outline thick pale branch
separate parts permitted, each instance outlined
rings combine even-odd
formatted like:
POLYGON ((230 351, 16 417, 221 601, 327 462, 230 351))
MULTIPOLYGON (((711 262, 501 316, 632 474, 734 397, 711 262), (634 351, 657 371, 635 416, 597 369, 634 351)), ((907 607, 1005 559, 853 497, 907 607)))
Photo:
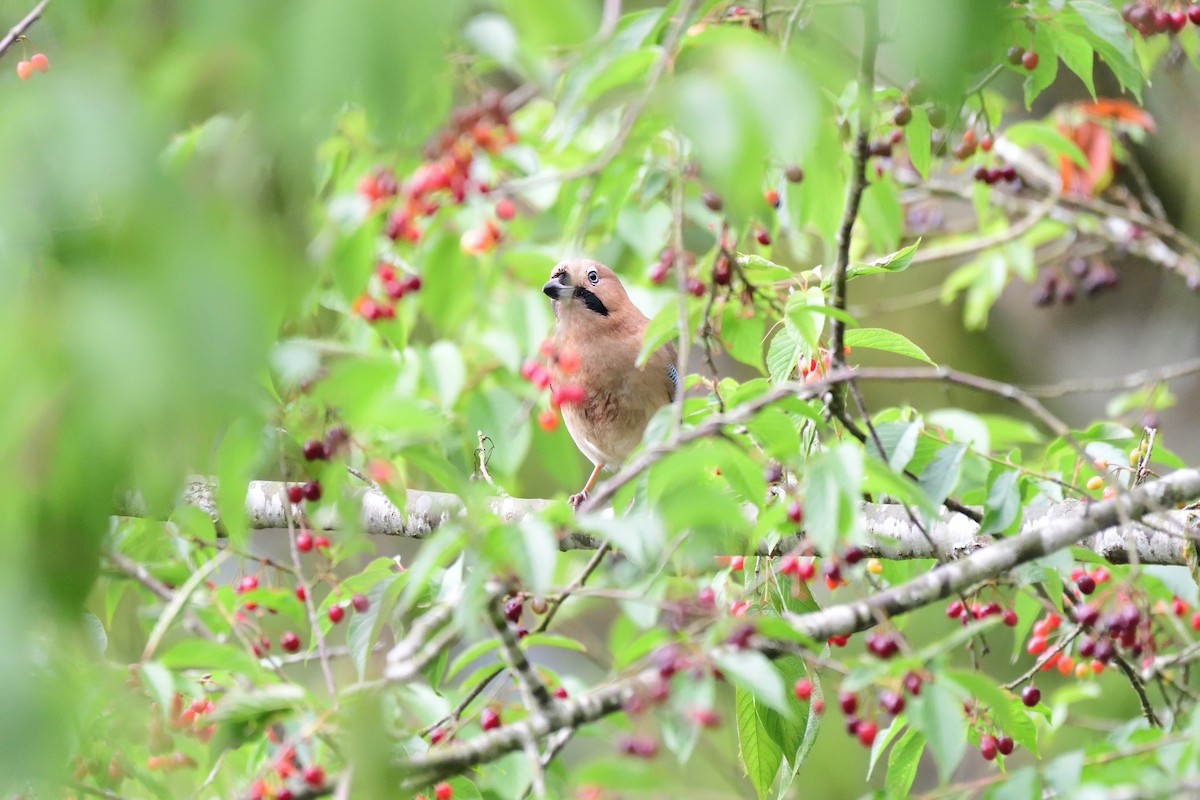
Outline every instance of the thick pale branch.
MULTIPOLYGON (((820 611, 786 617, 795 629, 817 641, 870 628, 883 618, 901 615, 998 576, 1018 566, 1118 526, 1122 519, 1138 519, 1200 498, 1200 470, 1182 470, 1110 500, 1079 506, 1070 514, 1035 525, 1020 535, 976 552, 956 562, 945 564, 912 580, 862 600, 832 606, 820 611)), ((547 713, 505 726, 462 743, 441 747, 402 760, 399 765, 408 787, 421 785, 496 759, 523 746, 531 737, 541 739, 556 731, 574 729, 615 712, 643 686, 652 685, 660 679, 658 668, 651 668, 611 682, 579 697, 557 701, 547 713)), ((792 645, 755 637, 753 644, 770 657, 792 650, 792 645)))

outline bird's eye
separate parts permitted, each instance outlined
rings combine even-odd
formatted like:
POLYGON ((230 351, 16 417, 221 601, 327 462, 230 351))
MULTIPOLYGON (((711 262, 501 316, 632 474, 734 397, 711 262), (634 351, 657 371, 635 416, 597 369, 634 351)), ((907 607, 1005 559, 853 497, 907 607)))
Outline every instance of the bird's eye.
POLYGON ((594 284, 598 283, 599 278, 598 273, 594 270, 589 271, 587 276, 590 283, 594 284))

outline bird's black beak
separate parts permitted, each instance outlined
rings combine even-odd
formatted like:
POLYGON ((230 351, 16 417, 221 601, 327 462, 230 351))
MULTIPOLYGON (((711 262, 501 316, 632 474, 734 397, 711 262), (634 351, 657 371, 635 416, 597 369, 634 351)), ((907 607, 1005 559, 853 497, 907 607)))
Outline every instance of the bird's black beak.
POLYGON ((570 284, 568 274, 564 271, 553 277, 545 283, 542 289, 543 293, 553 300, 559 300, 573 292, 573 288, 570 284))

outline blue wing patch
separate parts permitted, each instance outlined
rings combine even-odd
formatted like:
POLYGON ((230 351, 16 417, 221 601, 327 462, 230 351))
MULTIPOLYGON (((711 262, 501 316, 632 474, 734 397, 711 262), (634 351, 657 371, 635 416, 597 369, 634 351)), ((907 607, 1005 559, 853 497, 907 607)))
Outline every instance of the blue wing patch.
POLYGON ((673 386, 677 388, 678 386, 678 374, 676 366, 673 364, 668 364, 668 376, 672 382, 673 386))

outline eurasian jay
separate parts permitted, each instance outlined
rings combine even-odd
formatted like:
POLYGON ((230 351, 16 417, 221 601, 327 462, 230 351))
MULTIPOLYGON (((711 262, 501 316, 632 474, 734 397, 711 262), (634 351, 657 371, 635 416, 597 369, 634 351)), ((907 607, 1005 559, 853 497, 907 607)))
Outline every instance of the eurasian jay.
POLYGON ((674 399, 678 379, 675 348, 667 343, 656 350, 642 367, 635 366, 649 320, 630 300, 622 284, 610 268, 592 260, 578 259, 557 263, 542 290, 550 298, 557 323, 553 339, 557 352, 574 351, 579 357, 579 368, 567 376, 556 361, 551 368, 552 384, 560 386, 567 382, 583 388, 582 401, 562 405, 562 417, 575 443, 595 467, 582 490, 569 499, 576 508, 586 498, 602 468, 618 466, 640 442, 647 424, 657 410, 674 399))

